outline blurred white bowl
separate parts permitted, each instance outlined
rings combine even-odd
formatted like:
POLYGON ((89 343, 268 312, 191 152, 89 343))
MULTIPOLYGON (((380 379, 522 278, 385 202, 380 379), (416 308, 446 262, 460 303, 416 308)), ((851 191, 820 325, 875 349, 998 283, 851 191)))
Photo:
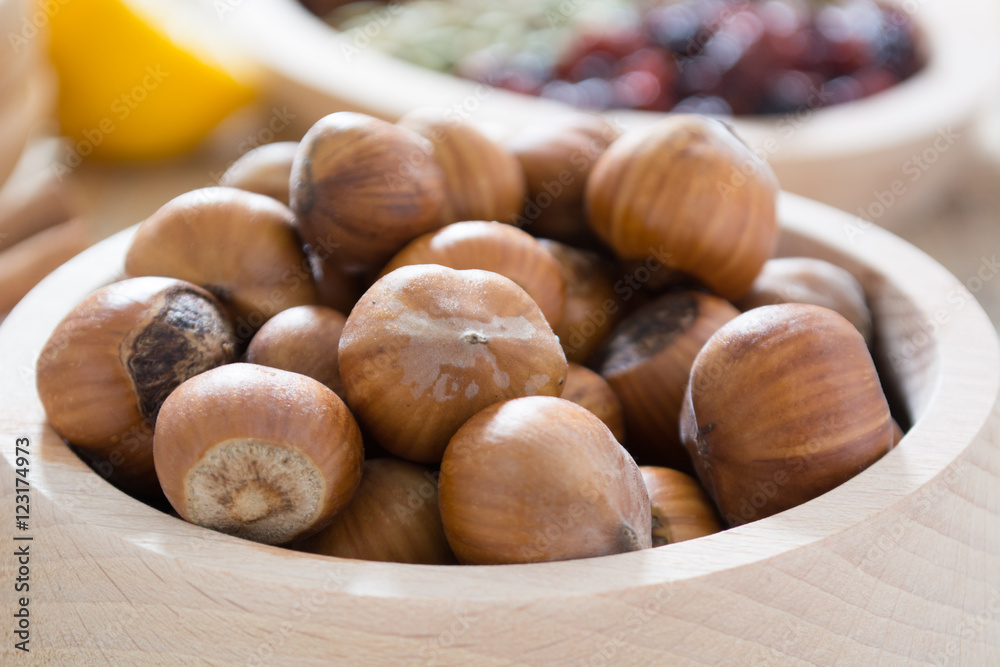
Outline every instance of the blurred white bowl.
MULTIPOLYGON (((970 126, 1000 70, 1000 6, 974 0, 899 0, 896 4, 913 15, 926 37, 927 65, 919 74, 883 93, 854 103, 776 118, 742 117, 733 120, 738 132, 753 146, 767 155, 785 189, 834 205, 889 227, 898 227, 914 212, 945 193, 957 175, 955 167, 975 148, 970 126)), ((287 106, 304 128, 333 110, 351 109, 393 120, 417 106, 446 106, 462 110, 477 121, 522 125, 568 112, 558 103, 499 90, 426 69, 386 56, 349 35, 337 32, 305 10, 296 0, 258 0, 226 4, 227 10, 219 10, 219 27, 238 40, 269 74, 274 103, 287 106)), ((661 114, 638 112, 610 112, 628 127, 654 122, 661 114)))

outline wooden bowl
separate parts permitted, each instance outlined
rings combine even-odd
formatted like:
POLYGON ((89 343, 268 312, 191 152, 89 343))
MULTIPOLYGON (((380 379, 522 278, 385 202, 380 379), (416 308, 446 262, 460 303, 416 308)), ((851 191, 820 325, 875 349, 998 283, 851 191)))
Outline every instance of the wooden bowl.
MULTIPOLYGON (((260 545, 200 528, 141 504, 111 487, 79 460, 47 424, 32 381, 37 353, 61 317, 87 293, 116 277, 133 231, 128 230, 88 250, 50 276, 19 305, 0 329, 0 420, 2 427, 0 479, 4 497, 12 497, 16 468, 29 467, 30 527, 15 536, 29 537, 31 650, 36 658, 56 664, 103 662, 321 665, 422 663, 751 664, 802 662, 813 664, 994 664, 1000 648, 1000 351, 996 332, 966 287, 929 257, 888 233, 827 207, 790 195, 781 196, 782 254, 804 254, 832 260, 854 273, 866 287, 876 321, 882 377, 915 422, 899 447, 850 482, 800 507, 726 532, 666 547, 594 559, 516 566, 415 566, 327 558, 260 545), (30 462, 16 462, 15 438, 27 438, 30 462)), ((6 585, 13 581, 14 559, 3 558, 6 585)))
MULTIPOLYGON (((926 36, 927 65, 918 75, 888 91, 854 103, 774 118, 741 116, 732 121, 740 135, 769 158, 784 189, 822 201, 891 227, 900 225, 947 190, 957 176, 956 169, 976 146, 971 127, 977 110, 991 92, 1000 72, 1000 42, 994 35, 1000 16, 994 4, 973 0, 930 2, 895 0, 906 11, 911 12, 926 36), (915 165, 928 150, 928 169, 915 165)), ((303 129, 322 116, 340 109, 356 110, 393 120, 417 106, 445 106, 477 121, 517 125, 567 113, 562 104, 499 90, 416 66, 379 53, 351 34, 340 34, 305 10, 296 0, 257 0, 220 15, 218 29, 242 42, 245 51, 269 72, 273 102, 294 112, 303 129)), ((634 112, 609 112, 626 128, 652 123, 663 114, 634 112)), ((382 28, 374 22, 370 27, 373 34, 382 28)))

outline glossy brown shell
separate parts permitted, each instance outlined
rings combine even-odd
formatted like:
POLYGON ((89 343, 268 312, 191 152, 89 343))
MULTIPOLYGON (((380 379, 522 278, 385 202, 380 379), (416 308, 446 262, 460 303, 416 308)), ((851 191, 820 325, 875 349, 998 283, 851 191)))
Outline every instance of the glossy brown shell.
POLYGON ((437 265, 404 266, 380 278, 361 299, 348 318, 341 337, 339 353, 341 375, 349 406, 376 442, 395 455, 418 462, 439 462, 449 439, 468 418, 493 403, 515 397, 539 394, 554 396, 560 394, 566 373, 566 361, 559 343, 535 302, 515 283, 499 274, 478 270, 455 270, 437 265))

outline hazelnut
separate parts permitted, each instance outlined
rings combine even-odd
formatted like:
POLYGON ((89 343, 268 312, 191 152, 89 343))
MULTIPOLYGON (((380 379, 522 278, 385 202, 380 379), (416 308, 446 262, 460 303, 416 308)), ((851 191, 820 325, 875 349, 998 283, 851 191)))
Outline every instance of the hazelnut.
POLYGON ((778 230, 775 214, 778 185, 772 170, 721 122, 701 116, 674 114, 648 127, 622 136, 598 159, 587 182, 586 199, 590 225, 623 261, 643 260, 655 253, 670 268, 692 275, 716 293, 729 300, 743 296, 775 248, 778 230))
POLYGON ((433 144, 415 132, 366 115, 350 112, 337 112, 321 119, 311 127, 301 141, 293 163, 290 184, 291 207, 299 218, 303 238, 315 252, 326 252, 330 255, 324 264, 333 263, 349 273, 358 274, 377 269, 411 239, 439 227, 445 199, 445 177, 434 156, 433 144))
POLYGON ((587 225, 584 210, 584 197, 585 185, 593 166, 609 145, 617 139, 620 133, 610 120, 600 115, 579 113, 561 117, 557 122, 523 127, 505 140, 506 147, 519 161, 526 179, 528 200, 520 226, 536 236, 550 238, 576 246, 588 246, 592 244, 593 233, 587 225))
POLYGON ((638 550, 651 547, 651 516, 648 496, 637 465, 598 417, 574 403, 559 398, 535 396, 493 404, 467 421, 452 438, 443 457, 439 482, 439 500, 445 534, 460 563, 477 564, 522 563, 591 557, 638 550))
POLYGON ((231 187, 268 196, 288 206, 289 202, 289 183, 293 158, 298 147, 298 142, 275 142, 255 147, 233 162, 223 174, 219 182, 220 186, 231 187))
POLYGON ((510 221, 518 216, 524 206, 525 192, 524 174, 517 159, 499 144, 486 136, 470 124, 449 116, 450 111, 423 107, 406 114, 396 124, 412 130, 431 141, 434 155, 444 174, 445 199, 441 217, 441 224, 470 220, 495 220, 510 221))
POLYGON ((893 436, 890 412, 872 359, 862 336, 852 324, 832 310, 813 305, 787 304, 754 308, 729 322, 715 333, 694 360, 681 418, 681 434, 700 478, 726 521, 733 525, 764 518, 817 497, 861 472, 892 448, 893 436))
POLYGON ((437 264, 458 270, 477 269, 492 271, 511 279, 533 298, 551 326, 558 326, 565 308, 566 286, 560 266, 551 253, 536 238, 513 226, 496 222, 466 221, 452 224, 413 240, 391 259, 382 271, 382 276, 402 266, 421 264, 437 264))
POLYGON ((439 510, 436 474, 420 465, 394 459, 384 458, 366 461, 360 484, 352 499, 334 518, 331 524, 317 534, 296 545, 301 550, 324 555, 374 561, 427 564, 452 564, 456 562, 445 536, 439 510))
POLYGON ((685 291, 665 294, 634 311, 617 326, 595 358, 594 366, 606 380, 621 401, 628 438, 626 448, 642 464, 662 465, 693 472, 689 455, 680 442, 679 415, 691 367, 698 352, 716 330, 740 314, 737 309, 721 298, 698 292, 685 291))
POLYGON ((94 454, 94 459, 109 462, 114 473, 110 478, 127 490, 146 496, 158 493, 152 458, 153 425, 167 395, 185 380, 201 372, 235 360, 238 344, 218 302, 207 291, 184 281, 159 277, 142 277, 115 283, 98 290, 70 311, 57 326, 38 357, 36 378, 38 393, 50 424, 61 437, 94 454))
POLYGON ((417 462, 439 462, 450 437, 468 418, 496 401, 536 394, 559 395, 566 375, 566 362, 558 341, 535 302, 512 281, 496 273, 478 270, 455 270, 437 265, 404 266, 380 278, 365 294, 348 317, 341 336, 339 351, 340 370, 348 405, 373 439, 394 455, 417 462))
POLYGON ((841 314, 857 328, 870 346, 872 342, 872 317, 867 305, 863 287, 851 273, 827 261, 812 258, 797 257, 768 260, 754 282, 750 290, 736 305, 743 311, 766 305, 775 305, 785 303, 805 303, 829 308, 841 314))
POLYGON ((343 398, 343 393, 337 353, 340 337, 346 317, 337 311, 319 306, 298 306, 281 312, 264 324, 251 340, 245 356, 247 362, 306 375, 320 382, 343 398))
POLYGON ((576 363, 569 363, 567 374, 561 397, 588 409, 605 424, 620 443, 625 443, 625 428, 620 401, 608 383, 597 373, 576 363))
POLYGON ((246 341, 271 316, 287 308, 316 303, 316 290, 310 266, 297 233, 294 216, 289 209, 272 198, 231 188, 214 187, 184 193, 163 206, 140 225, 125 258, 125 273, 130 276, 167 276, 189 281, 205 288, 217 297, 230 314, 237 336, 246 341))
POLYGON ((614 290, 611 264, 595 253, 575 248, 552 240, 540 239, 541 244, 557 260, 566 288, 566 298, 562 316, 554 328, 569 361, 584 363, 605 338, 622 316, 624 309, 618 294, 614 290))
POLYGON ((348 501, 361 481, 363 450, 358 426, 342 401, 325 386, 307 376, 239 362, 208 371, 181 384, 165 401, 156 424, 153 453, 157 475, 169 503, 186 521, 251 540, 272 544, 282 544, 321 530, 348 501))
POLYGON ((652 514, 652 546, 656 547, 706 536, 723 530, 711 500, 696 480, 682 472, 668 468, 643 466, 640 470, 649 495, 652 514))

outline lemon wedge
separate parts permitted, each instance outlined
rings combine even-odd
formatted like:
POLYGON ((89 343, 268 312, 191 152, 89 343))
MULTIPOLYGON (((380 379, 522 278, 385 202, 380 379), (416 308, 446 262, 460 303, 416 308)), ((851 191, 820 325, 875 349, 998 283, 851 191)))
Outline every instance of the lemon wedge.
POLYGON ((144 10, 142 4, 124 0, 91 0, 61 4, 51 16, 50 54, 59 78, 58 118, 64 134, 74 139, 79 156, 109 160, 153 160, 180 154, 193 148, 224 118, 253 99, 253 89, 246 81, 250 74, 234 72, 230 63, 225 64, 209 49, 182 42, 181 35, 202 33, 206 25, 188 20, 189 31, 172 29, 162 17, 144 10))

